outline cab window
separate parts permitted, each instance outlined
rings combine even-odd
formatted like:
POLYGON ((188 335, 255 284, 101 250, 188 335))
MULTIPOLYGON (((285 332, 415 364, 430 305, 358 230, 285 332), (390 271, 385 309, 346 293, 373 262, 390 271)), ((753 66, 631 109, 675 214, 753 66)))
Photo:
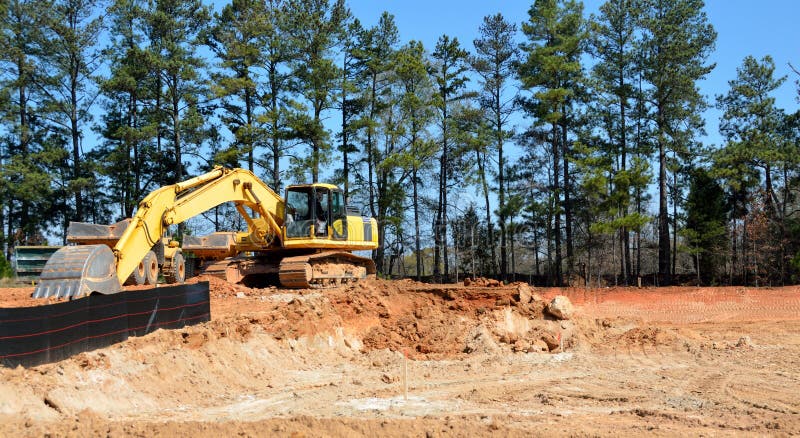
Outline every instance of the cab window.
POLYGON ((311 200, 312 192, 308 189, 297 188, 299 189, 292 189, 287 192, 286 201, 287 202, 285 224, 287 237, 309 237, 311 232, 311 227, 313 223, 312 216, 311 200))

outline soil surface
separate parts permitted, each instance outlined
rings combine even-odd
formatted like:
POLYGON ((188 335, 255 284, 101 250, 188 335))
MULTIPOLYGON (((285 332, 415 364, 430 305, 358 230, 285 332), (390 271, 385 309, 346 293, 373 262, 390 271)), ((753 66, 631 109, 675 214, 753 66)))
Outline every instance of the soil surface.
MULTIPOLYGON (((319 290, 254 289, 201 277, 211 283, 211 322, 178 330, 162 330, 56 363, 30 368, 0 368, 0 436, 274 436, 421 436, 650 435, 798 435, 800 426, 800 287, 772 288, 530 289, 521 284, 501 285, 480 281, 465 285, 431 285, 405 281, 372 280, 335 289, 319 290), (555 295, 567 295, 576 309, 568 321, 550 315, 546 306, 555 295)), ((42 305, 43 301, 29 299, 32 288, 0 289, 0 307, 42 305)))

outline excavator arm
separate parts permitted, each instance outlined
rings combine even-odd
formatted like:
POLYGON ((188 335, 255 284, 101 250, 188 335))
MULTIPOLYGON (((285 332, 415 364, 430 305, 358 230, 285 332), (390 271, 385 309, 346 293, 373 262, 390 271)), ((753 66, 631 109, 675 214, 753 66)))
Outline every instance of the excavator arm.
POLYGON ((140 202, 136 214, 112 250, 107 245, 90 245, 68 246, 58 251, 49 259, 34 293, 33 297, 80 297, 97 291, 106 294, 119 292, 123 283, 152 248, 159 242, 167 227, 187 220, 226 202, 233 202, 247 222, 251 242, 264 248, 281 245, 281 226, 283 222, 285 204, 283 199, 252 173, 243 169, 228 169, 217 167, 210 172, 176 184, 162 187, 152 192, 140 202), (258 214, 254 217, 247 213, 248 208, 258 214))

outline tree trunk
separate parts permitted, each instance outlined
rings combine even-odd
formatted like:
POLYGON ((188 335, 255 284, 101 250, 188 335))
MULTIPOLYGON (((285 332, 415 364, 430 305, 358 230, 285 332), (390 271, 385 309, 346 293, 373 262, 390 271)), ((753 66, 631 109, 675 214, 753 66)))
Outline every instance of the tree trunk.
POLYGON ((547 214, 546 239, 547 257, 547 285, 554 285, 553 268, 553 228, 554 230, 553 224, 555 209, 555 204, 552 200, 548 205, 547 214))
POLYGON ((764 166, 765 174, 765 183, 766 209, 769 219, 774 219, 775 208, 773 201, 773 189, 771 165, 767 164, 764 166))
MULTIPOLYGON (((666 151, 665 140, 661 134, 658 142, 659 152, 659 214, 658 218, 659 254, 659 274, 665 278, 668 285, 670 282, 670 257, 671 253, 670 248, 669 219, 667 200, 667 174, 666 151)), ((659 131, 663 133, 663 127, 659 127, 659 131)))
MULTIPOLYGON (((25 70, 24 61, 20 58, 17 64, 18 72, 18 76, 17 80, 20 82, 18 94, 19 98, 20 137, 19 142, 19 149, 18 153, 24 158, 28 158, 29 152, 28 144, 29 142, 29 132, 27 108, 27 97, 26 88, 23 82, 25 80, 24 73, 25 70)), ((33 224, 30 223, 30 215, 29 217, 30 206, 28 200, 22 200, 20 207, 20 224, 22 228, 28 230, 33 224)), ((9 223, 12 217, 9 213, 9 223)), ((0 227, 2 227, 2 222, 0 222, 0 227)), ((10 252, 8 259, 10 261, 10 252)), ((12 236, 9 233, 9 238, 12 236)))
POLYGON ((493 225, 491 219, 491 213, 489 187, 486 175, 486 161, 485 154, 482 158, 480 151, 476 150, 476 158, 479 170, 484 198, 486 214, 487 234, 491 251, 491 273, 494 274, 496 266, 496 247, 497 245, 494 238, 493 225))
POLYGON ((510 222, 511 227, 510 234, 510 241, 511 273, 511 277, 512 281, 516 281, 516 265, 515 242, 515 233, 513 217, 510 222))
POLYGON ((13 227, 12 223, 13 213, 12 209, 13 207, 13 199, 8 199, 7 215, 4 214, 4 207, 0 206, 0 232, 4 224, 7 226, 5 235, 0 243, 0 245, 4 245, 6 260, 11 260, 13 243, 13 227))
POLYGON ((780 213, 780 234, 781 238, 780 245, 780 259, 781 285, 783 286, 790 280, 788 277, 788 270, 786 264, 787 255, 786 244, 788 237, 786 224, 787 210, 787 205, 789 201, 789 172, 788 165, 784 164, 783 171, 783 175, 784 185, 782 189, 782 196, 780 213))
POLYGON ((539 247, 539 237, 536 226, 533 229, 533 237, 534 243, 533 247, 534 255, 535 270, 535 274, 538 278, 540 275, 540 270, 539 247))
POLYGON ((673 238, 672 253, 672 265, 671 274, 673 277, 676 275, 677 257, 678 248, 677 246, 678 224, 678 215, 677 211, 678 197, 678 179, 677 172, 673 172, 673 182, 674 186, 673 191, 673 218, 672 216, 673 229, 672 240, 673 238))
POLYGON ((346 200, 349 198, 349 158, 348 154, 347 145, 349 140, 347 130, 346 123, 343 116, 343 125, 342 138, 343 152, 342 150, 343 158, 342 168, 343 180, 343 193, 346 200))
POLYGON ((278 92, 277 78, 278 78, 277 66, 274 62, 270 62, 269 68, 270 88, 270 113, 272 114, 271 141, 271 149, 273 162, 272 165, 272 177, 273 187, 276 192, 280 193, 281 188, 280 169, 280 134, 279 136, 280 125, 279 121, 278 92))
MULTIPOLYGON (((81 169, 80 144, 80 134, 78 124, 77 103, 78 105, 77 88, 77 79, 76 74, 73 74, 71 85, 71 97, 70 95, 71 112, 70 116, 72 144, 73 172, 73 179, 76 184, 82 174, 81 169)), ((79 183, 74 192, 75 198, 75 212, 74 216, 76 221, 81 222, 83 219, 83 204, 82 189, 79 183)))
MULTIPOLYGON (((499 222, 501 234, 500 239, 500 269, 501 279, 505 281, 508 275, 507 264, 507 248, 506 244, 507 240, 505 203, 505 175, 503 149, 503 140, 502 136, 501 125, 498 124, 498 136, 497 140, 498 154, 498 172, 499 222)), ((496 123, 500 123, 499 112, 498 117, 496 123)), ((488 208, 488 197, 487 199, 487 210, 488 208)), ((489 210, 486 215, 489 216, 489 210)), ((492 245, 494 249, 494 243, 492 245)))
MULTIPOLYGON (((142 185, 142 160, 140 148, 140 142, 138 136, 137 137, 132 144, 133 150, 134 178, 134 185, 132 193, 132 198, 126 206, 124 217, 132 217, 135 204, 141 199, 142 185)), ((139 129, 138 110, 138 95, 134 93, 131 97, 132 100, 131 105, 131 128, 135 130, 139 129)))
POLYGON ((162 89, 163 85, 162 82, 163 80, 161 74, 157 74, 156 83, 156 99, 155 103, 156 121, 156 144, 157 148, 156 153, 156 157, 158 157, 158 172, 155 178, 158 185, 161 186, 166 182, 165 177, 164 161, 161 157, 164 152, 162 148, 162 103, 163 96, 162 89))
POLYGON ((742 272, 743 284, 747 286, 748 250, 748 239, 747 220, 747 216, 744 216, 742 230, 742 243, 741 247, 742 251, 742 255, 741 259, 742 265, 742 272))
POLYGON ((245 89, 245 105, 247 133, 247 140, 246 138, 248 154, 247 158, 248 170, 253 173, 254 169, 254 146, 252 134, 253 130, 252 101, 250 89, 245 89))
POLYGON ((448 203, 448 196, 447 192, 449 159, 448 155, 447 132, 447 110, 445 104, 443 131, 443 149, 442 172, 442 215, 441 239, 443 248, 444 277, 448 278, 449 274, 449 257, 447 233, 448 221, 447 213, 448 203))
POLYGON ((173 135, 173 147, 176 163, 174 183, 176 183, 183 180, 183 169, 181 151, 180 119, 179 112, 179 100, 176 93, 172 97, 172 113, 173 135))
POLYGON ((418 190, 418 182, 416 164, 412 170, 413 201, 414 213, 415 241, 416 275, 417 281, 421 281, 422 271, 422 260, 421 249, 420 228, 419 213, 418 190))
MULTIPOLYGON (((321 140, 317 134, 315 134, 312 140, 312 183, 316 183, 319 182, 320 166, 321 140)), ((319 103, 315 103, 314 114, 314 121, 315 131, 317 131, 322 125, 320 120, 322 108, 319 103)))
MULTIPOLYGON (((378 223, 378 247, 376 250, 376 256, 375 260, 377 272, 381 273, 385 273, 384 269, 385 245, 385 234, 387 225, 385 220, 387 213, 387 207, 384 197, 379 196, 378 205, 378 215, 377 219, 378 223)), ((384 193, 388 176, 384 170, 378 173, 378 191, 379 195, 384 193)))
POLYGON ((442 170, 444 166, 443 162, 444 158, 442 154, 439 159, 440 163, 438 198, 434 231, 434 261, 433 274, 436 282, 441 282, 442 232, 441 232, 443 221, 444 189, 444 185, 443 181, 444 177, 442 170))
POLYGON ((342 79, 342 94, 341 99, 342 121, 341 127, 342 149, 342 157, 343 161, 342 165, 343 191, 345 200, 347 200, 349 192, 349 178, 348 145, 349 138, 348 120, 347 97, 347 54, 345 54, 345 59, 343 60, 342 79))
POLYGON ((553 160, 553 176, 554 218, 555 222, 554 227, 555 251, 555 275, 554 279, 556 287, 563 285, 562 268, 561 235, 561 214, 560 210, 561 198, 559 181, 560 167, 560 157, 558 137, 558 127, 556 123, 552 123, 551 137, 553 160))
MULTIPOLYGON (((623 247, 621 268, 625 286, 629 285, 631 274, 630 234, 628 228, 624 226, 620 229, 621 237, 621 244, 623 247)), ((620 139, 621 155, 621 168, 623 172, 627 172, 627 135, 626 106, 627 102, 624 96, 620 96, 620 127, 621 135, 620 139)), ((623 218, 628 216, 629 188, 627 181, 624 187, 624 199, 620 214, 623 218)), ((621 90, 625 83, 623 73, 624 72, 620 71, 618 84, 621 90)))
POLYGON ((573 220, 572 216, 571 191, 571 180, 569 168, 569 162, 570 150, 568 142, 567 121, 566 116, 568 109, 567 105, 562 105, 562 126, 561 133, 562 137, 561 144, 562 148, 563 170, 563 187, 566 241, 567 250, 566 271, 567 281, 569 281, 573 270, 574 246, 573 242, 572 225, 573 220))
POLYGON ((731 236, 730 240, 731 246, 730 254, 729 279, 729 285, 733 285, 736 271, 737 257, 737 240, 738 238, 737 233, 737 228, 736 219, 732 217, 730 226, 731 232, 731 236))
MULTIPOLYGON (((375 158, 374 147, 373 128, 371 122, 367 127, 367 140, 366 144, 367 154, 368 182, 369 203, 370 213, 372 217, 376 217, 376 211, 374 185, 375 158)), ((377 111, 377 73, 373 72, 371 76, 370 119, 370 121, 374 121, 377 111)), ((373 250, 372 255, 373 261, 377 259, 378 254, 377 250, 373 250)))

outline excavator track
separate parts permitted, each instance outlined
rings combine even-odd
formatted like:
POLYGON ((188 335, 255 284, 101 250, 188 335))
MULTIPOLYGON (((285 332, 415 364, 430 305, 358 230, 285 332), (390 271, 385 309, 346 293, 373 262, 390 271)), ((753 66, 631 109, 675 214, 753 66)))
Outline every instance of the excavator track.
POLYGON ((371 259, 357 256, 346 252, 326 251, 318 253, 284 258, 280 263, 279 278, 282 286, 290 288, 310 288, 319 289, 330 288, 374 276, 376 271, 374 263, 371 259))

